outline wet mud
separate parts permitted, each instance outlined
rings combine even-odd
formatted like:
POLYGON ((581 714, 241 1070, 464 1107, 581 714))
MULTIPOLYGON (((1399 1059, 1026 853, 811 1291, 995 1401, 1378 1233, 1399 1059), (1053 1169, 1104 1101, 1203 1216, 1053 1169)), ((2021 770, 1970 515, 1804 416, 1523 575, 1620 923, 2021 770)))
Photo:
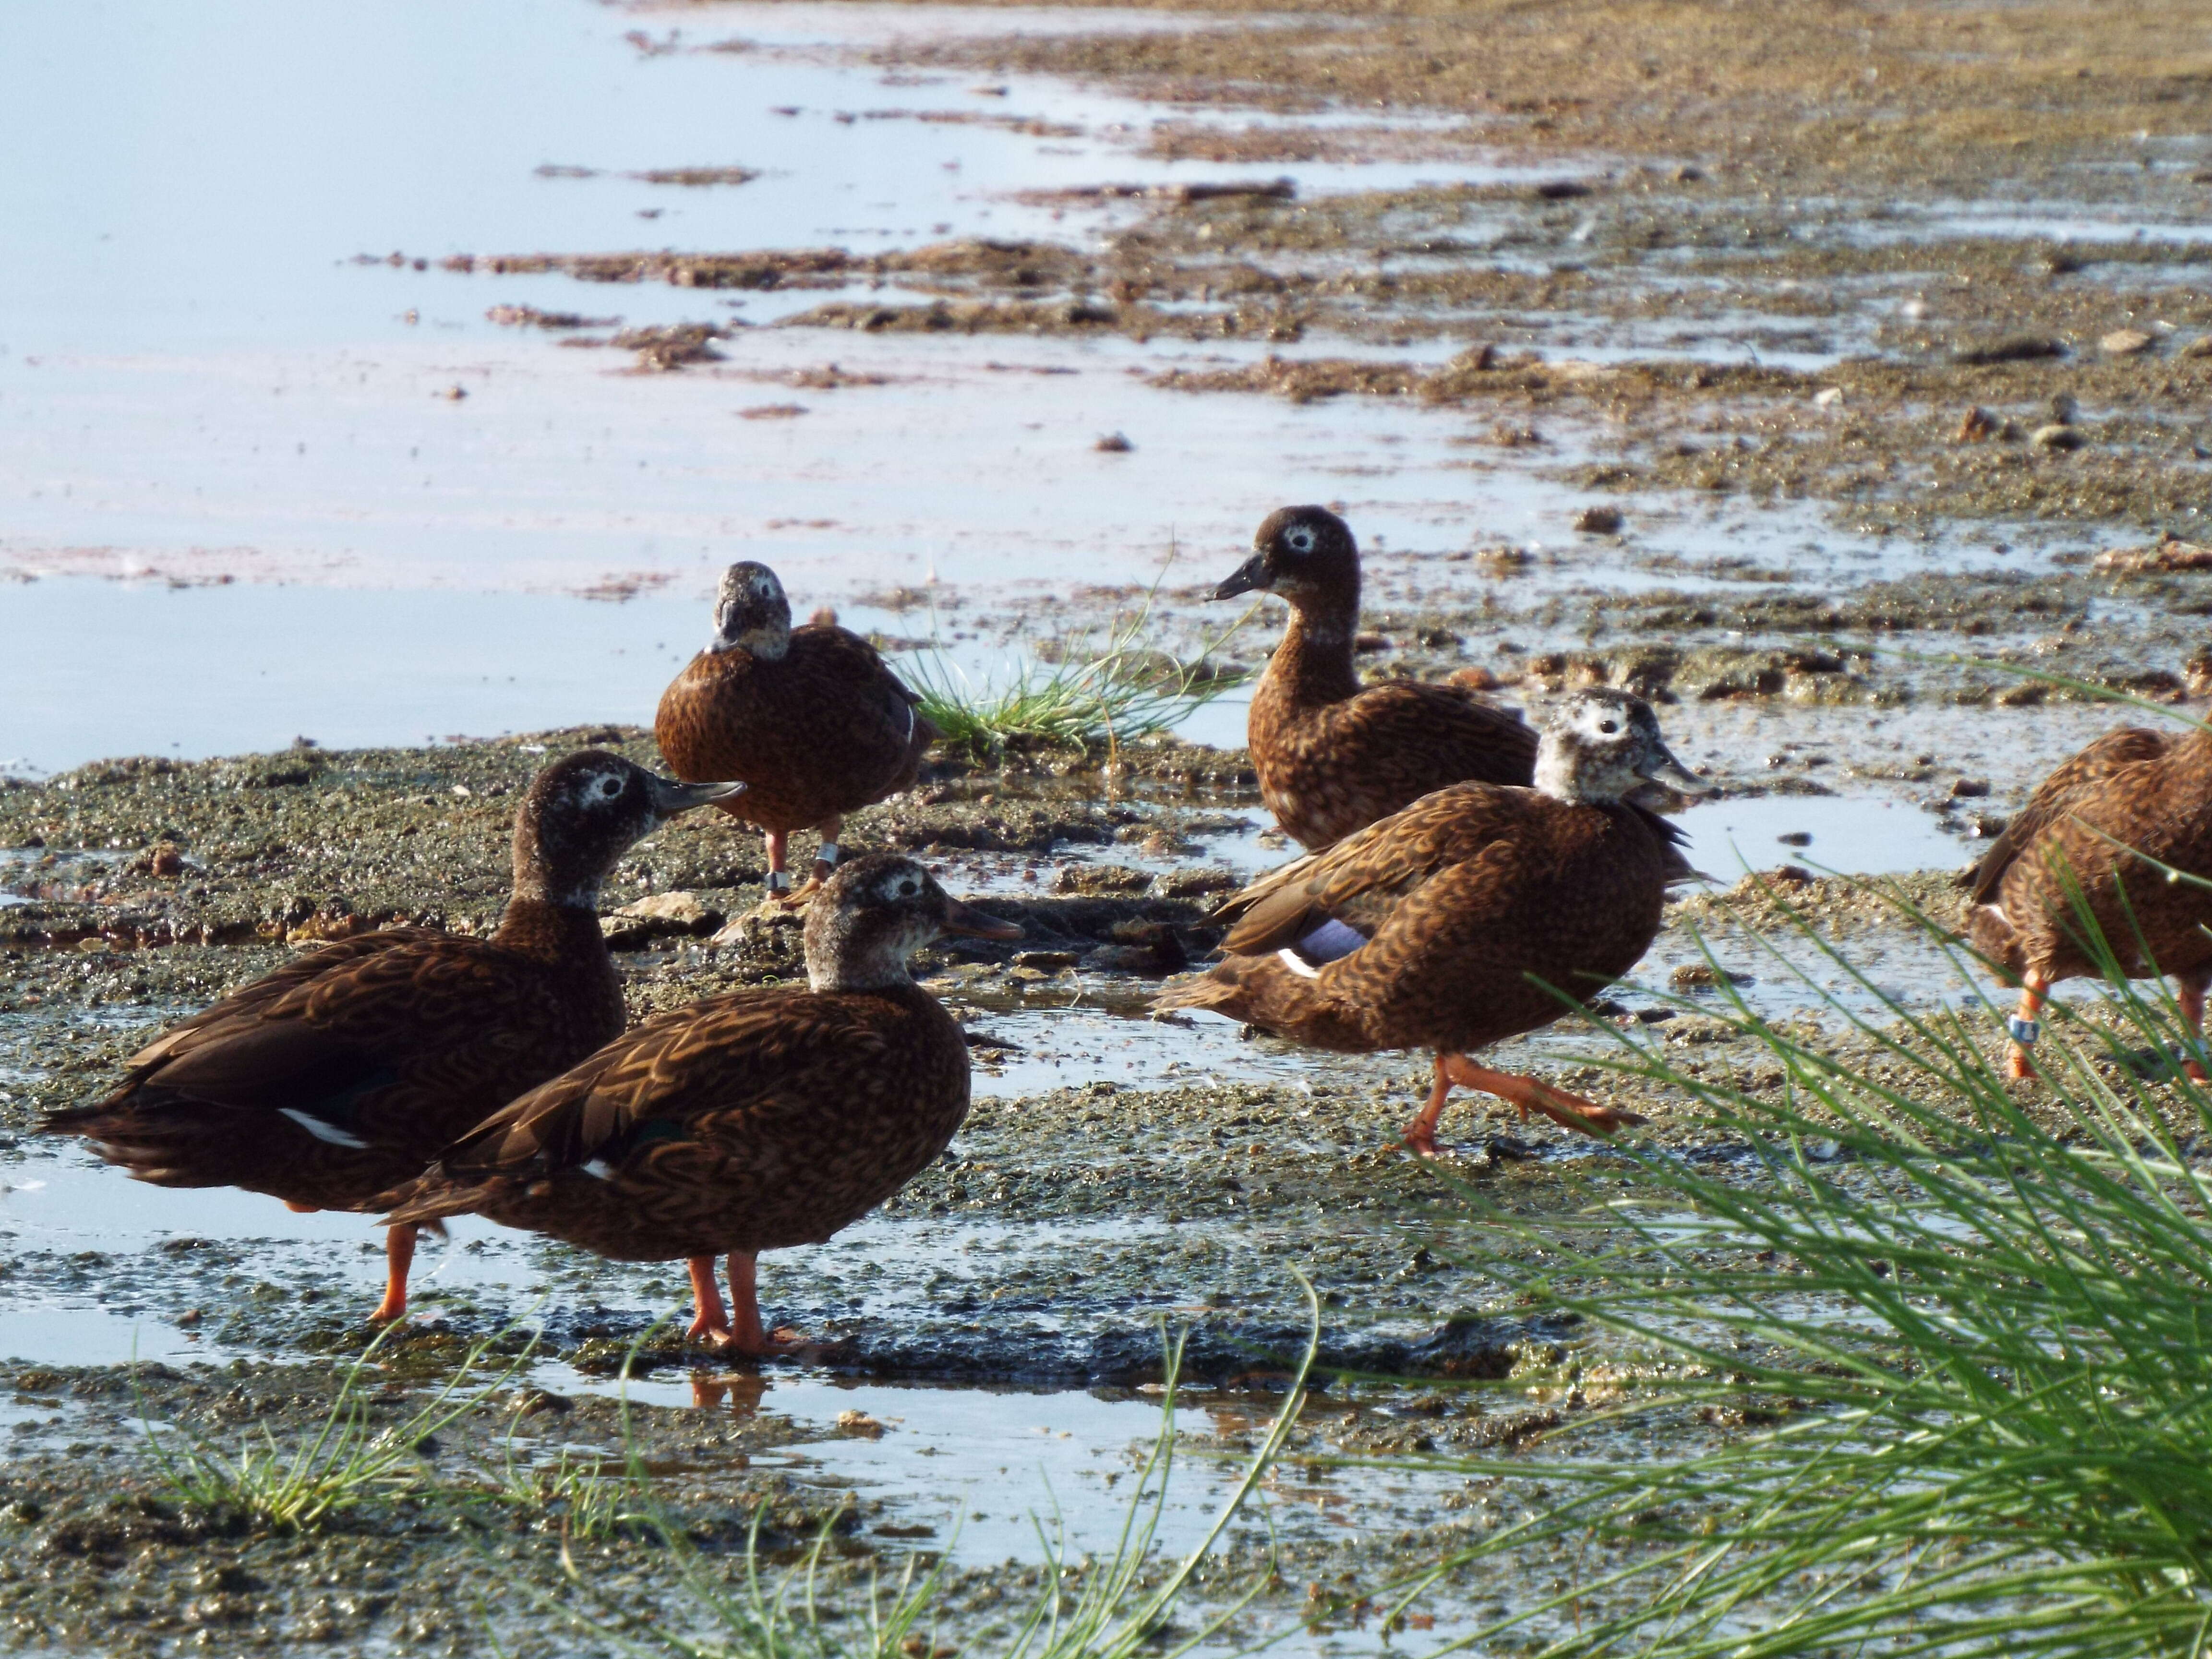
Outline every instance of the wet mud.
MULTIPOLYGON (((1705 1083, 1757 1091, 1782 1081, 1771 1056, 1709 1012, 1735 997, 1812 1046, 1871 1062, 1890 1004, 1953 1007, 1991 1050, 2000 1030, 1970 975, 1899 908, 1959 926, 1957 878, 2049 767, 2118 717, 2095 690, 2176 706, 2212 692, 2212 577, 2194 560, 2212 477, 2205 82, 2179 7, 1565 5, 1271 13, 1263 28, 1188 19, 908 40, 854 52, 891 76, 1074 77, 1154 103, 1130 155, 1221 170, 1172 185, 1100 177, 1025 195, 1054 232, 882 246, 489 248, 422 263, 503 323, 664 393, 726 380, 763 426, 916 377, 900 346, 942 340, 1012 375, 1010 341, 1096 344, 1164 399, 1253 400, 1416 422, 1468 489, 1537 502, 1544 533, 1499 536, 1433 502, 1414 538, 1369 538, 1365 672, 1468 679, 1532 710, 1584 684, 1636 690, 1719 795, 1691 816, 1711 887, 1680 896, 1650 958, 1589 1022, 1500 1046, 1501 1060, 1645 1114, 1644 1144, 1725 1165, 1743 1157, 1663 1091, 1627 1093, 1606 1062, 1632 1034, 1705 1083), (1323 189, 1234 173, 1315 163, 1439 171, 1323 189)), ((1444 1115, 1450 1158, 1424 1166, 1394 1145, 1427 1081, 1418 1055, 1318 1059, 1218 1022, 1150 1019, 1152 992, 1216 950, 1212 899, 1283 856, 1233 739, 942 757, 913 795, 852 819, 848 847, 909 848, 1024 939, 933 950, 916 969, 968 1029, 978 1103, 945 1158, 840 1241, 764 1262, 763 1299, 811 1343, 794 1362, 735 1370, 654 1328, 684 1298, 680 1268, 619 1267, 477 1224, 426 1249, 419 1314, 378 1358, 368 1411, 398 1426, 477 1340, 526 1367, 416 1454, 407 1487, 295 1534, 179 1496, 153 1448, 163 1435, 308 1440, 327 1416, 380 1265, 369 1223, 204 1194, 149 1196, 32 1132, 40 1113, 102 1090, 149 1034, 301 948, 402 921, 483 933, 497 921, 515 795, 544 756, 590 742, 654 760, 638 727, 611 725, 426 748, 107 761, 0 791, 0 1623, 15 1650, 617 1651, 570 1613, 696 1619, 650 1528, 587 1528, 572 1500, 514 1474, 637 1452, 660 1511, 720 1583, 738 1572, 749 1528, 782 1560, 828 1526, 833 1584, 951 1549, 948 1629, 988 1633, 1038 1589, 1041 1567, 990 1527, 1049 1499, 972 1458, 955 1480, 893 1473, 999 1443, 959 1412, 1084 1412, 1079 1512, 1095 1520, 1128 1498, 1164 1372, 1158 1322, 1184 1325, 1194 1512, 1262 1432, 1308 1329, 1292 1266, 1316 1287, 1324 1388, 1267 1492, 1278 1576, 1231 1638, 1304 1623, 1322 1650, 1373 1647, 1371 1589, 1526 1500, 1460 1476, 1346 1477, 1334 1457, 1515 1450, 1585 1419, 1639 1376, 1633 1357, 1504 1298, 1464 1247, 1485 1206, 1576 1225, 1593 1249, 1619 1155, 1464 1096, 1444 1115)), ((756 915, 763 860, 749 832, 690 818, 634 850, 603 906, 634 1013, 802 971, 793 926, 756 915)), ((872 592, 886 647, 914 646, 924 610, 1042 657, 1140 601, 1140 589, 872 592)), ((1226 621, 1200 602, 1216 571, 1178 564, 1153 599, 1163 649, 1191 650, 1226 621)), ((1218 1601, 1267 1571, 1258 1511, 1199 1584, 1218 1601)), ((1496 1584, 1446 1582, 1401 1646, 1505 1600, 1496 1584)), ((728 49, 711 7, 678 7, 641 52, 728 49)), ((635 175, 687 198, 744 181, 697 151, 635 175)), ((1223 669, 1256 669, 1273 634, 1264 611, 1218 651, 1223 669)), ((1013 108, 973 122, 1053 143, 1065 127, 1013 108)), ((1333 472, 1356 528, 1377 485, 1333 472)), ((1741 1425, 1671 1425, 1681 1447, 1741 1425)), ((839 120, 942 119, 890 106, 839 120)))

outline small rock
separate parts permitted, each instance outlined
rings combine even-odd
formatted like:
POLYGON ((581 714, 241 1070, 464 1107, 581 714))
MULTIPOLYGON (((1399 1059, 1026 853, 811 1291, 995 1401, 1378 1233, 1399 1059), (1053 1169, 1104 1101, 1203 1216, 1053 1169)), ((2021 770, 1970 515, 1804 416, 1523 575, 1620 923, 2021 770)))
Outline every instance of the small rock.
POLYGON ((2177 356, 2187 359, 2199 359, 2212 356, 2212 333, 2197 337, 2181 347, 2177 356))
POLYGON ((1985 798, 1991 793, 1991 787, 1988 780, 1960 777, 1954 780, 1948 793, 1951 798, 1956 799, 1985 798))
POLYGON ((1354 644, 1355 653, 1373 653, 1394 648, 1393 642, 1388 636, 1371 631, 1362 631, 1355 636, 1354 644))
POLYGON ((149 859, 149 873, 158 878, 170 878, 180 874, 185 867, 183 855, 173 844, 161 844, 154 849, 149 859))
POLYGON ((520 1391, 512 1409, 516 1416, 527 1417, 548 1414, 566 1416, 573 1408, 573 1402, 569 1398, 541 1388, 532 1388, 520 1391))
POLYGON ((457 384, 450 386, 439 395, 445 400, 456 402, 464 400, 470 395, 465 388, 457 384))
POLYGON ((1242 884, 1238 877, 1231 871, 1218 867, 1200 867, 1177 870, 1163 874, 1155 882, 1153 890, 1161 897, 1176 899, 1195 898, 1211 894, 1234 890, 1242 884))
POLYGON ((2082 447, 2086 441, 2081 432, 2074 427, 2053 422, 2036 428, 2030 435, 2030 442, 2035 447, 2059 453, 2071 453, 2082 447))
POLYGON ((1501 683, 1496 673, 1489 668, 1480 665, 1471 665, 1455 670, 1445 678, 1445 684, 1475 691, 1485 691, 1498 689, 1501 683))
POLYGON ((1074 967, 1079 959, 1078 952, 1066 951, 1042 950, 1030 950, 1017 952, 1013 958, 1015 967, 1038 970, 1048 974, 1074 967))
POLYGON ((2122 328, 2105 334, 2099 341, 2100 349, 2107 356, 2122 357, 2137 355, 2148 350, 2154 343, 2154 337, 2145 331, 2133 328, 2122 328))
POLYGON ((1153 879, 1149 872, 1119 865, 1077 863, 1062 866, 1053 884, 1056 892, 1085 895, 1124 894, 1139 892, 1150 887, 1153 879))
POLYGON ((647 896, 599 919, 603 934, 611 949, 633 949, 654 938, 712 934, 723 925, 724 913, 706 907, 695 894, 683 890, 647 896))
POLYGON ((1619 509, 1609 507, 1590 507, 1581 511, 1573 520, 1573 528, 1579 532, 1589 534, 1608 535, 1619 533, 1623 526, 1623 516, 1619 509))
POLYGON ((1117 431, 1098 437, 1093 448, 1100 453, 1123 453, 1133 452, 1135 446, 1123 433, 1117 431))
POLYGON ((2159 543, 2136 548, 2109 550, 2097 556, 2092 562, 2092 568, 2108 573, 2178 572, 2212 568, 2212 548, 2181 540, 2169 532, 2159 543))
POLYGON ((2002 814, 1978 813, 1971 814, 1967 820, 1967 832, 1970 837, 1980 839, 1993 839, 2002 835, 2007 827, 2008 819, 2002 814))
POLYGON ((1957 349, 1953 355, 1954 362, 1963 366, 1984 366, 2057 358, 2066 354, 2063 345, 2053 337, 2020 334, 1957 349))
POLYGON ((1747 977, 1701 962, 1680 964, 1669 975, 1669 983, 1678 989, 1702 989, 1749 982, 1747 977))
POLYGON ((1833 409, 1840 406, 1844 402, 1844 393, 1841 387, 1831 386, 1823 389, 1815 395, 1813 401, 1816 406, 1824 409, 1833 409))
POLYGON ((1964 443, 1985 441, 1997 435, 2001 428, 2001 422, 1985 408, 1978 405, 1970 408, 1962 417, 1954 436, 1954 441, 1964 443))
POLYGON ((839 1431, 848 1436, 874 1439, 880 1438, 885 1431, 885 1425, 863 1411, 849 1409, 839 1413, 835 1424, 839 1431))
POLYGON ((1809 832, 1794 831, 1778 835, 1777 840, 1780 844, 1800 848, 1810 845, 1814 838, 1809 832))
POLYGON ((1556 179, 1539 183, 1534 188, 1534 193, 1539 199, 1552 200, 1576 199, 1587 197, 1593 193, 1589 184, 1577 179, 1556 179))

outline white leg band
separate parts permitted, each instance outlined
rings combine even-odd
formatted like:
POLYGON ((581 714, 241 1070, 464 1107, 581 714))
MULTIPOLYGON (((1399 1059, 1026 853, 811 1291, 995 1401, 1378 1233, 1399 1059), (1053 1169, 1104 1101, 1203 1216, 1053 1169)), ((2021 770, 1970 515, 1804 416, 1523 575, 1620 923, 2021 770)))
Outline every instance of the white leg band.
POLYGON ((840 855, 840 848, 837 842, 826 840, 821 842, 817 854, 817 861, 832 866, 836 864, 840 855))
POLYGON ((792 885, 792 878, 787 871, 770 871, 765 879, 768 890, 774 891, 787 890, 792 885))

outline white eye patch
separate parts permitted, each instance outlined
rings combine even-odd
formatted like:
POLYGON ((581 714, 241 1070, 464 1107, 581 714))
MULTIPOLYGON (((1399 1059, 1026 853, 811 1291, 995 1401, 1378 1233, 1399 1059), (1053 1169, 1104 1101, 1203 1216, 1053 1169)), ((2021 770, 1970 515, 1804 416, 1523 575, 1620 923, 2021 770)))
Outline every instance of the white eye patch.
POLYGON ((1286 544, 1292 550, 1301 553, 1311 552, 1316 543, 1316 534, 1310 527, 1301 526, 1291 528, 1286 533, 1285 538, 1286 544))

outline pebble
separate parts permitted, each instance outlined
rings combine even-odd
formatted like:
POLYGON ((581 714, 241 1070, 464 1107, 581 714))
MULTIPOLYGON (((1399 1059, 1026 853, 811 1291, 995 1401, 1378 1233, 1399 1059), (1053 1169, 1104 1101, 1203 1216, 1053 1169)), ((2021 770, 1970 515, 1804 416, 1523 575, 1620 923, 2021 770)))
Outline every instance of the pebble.
POLYGON ((1724 984, 1732 985, 1749 982, 1747 977, 1701 962, 1680 964, 1669 974, 1669 983, 1677 989, 1712 988, 1724 984))
POLYGON ((1953 799, 1976 799, 1986 797, 1992 792, 1989 781, 1984 779, 1960 777, 1954 779, 1948 793, 1953 799))
POLYGON ((2131 328, 2123 328, 2108 332, 2101 337, 2099 343, 2100 349, 2107 356, 2120 357, 2138 355, 2148 349, 2154 343, 2155 337, 2145 331, 2131 328))
POLYGON ((1610 535, 1619 533, 1623 526, 1623 516, 1618 508, 1608 507, 1592 507, 1581 510, 1573 521, 1573 528, 1579 532, 1589 534, 1610 535))
POLYGON ((2036 428, 2030 435, 2030 442, 2035 447, 2059 453, 2071 453, 2082 447, 2087 441, 2076 428, 2053 422, 2036 428))

